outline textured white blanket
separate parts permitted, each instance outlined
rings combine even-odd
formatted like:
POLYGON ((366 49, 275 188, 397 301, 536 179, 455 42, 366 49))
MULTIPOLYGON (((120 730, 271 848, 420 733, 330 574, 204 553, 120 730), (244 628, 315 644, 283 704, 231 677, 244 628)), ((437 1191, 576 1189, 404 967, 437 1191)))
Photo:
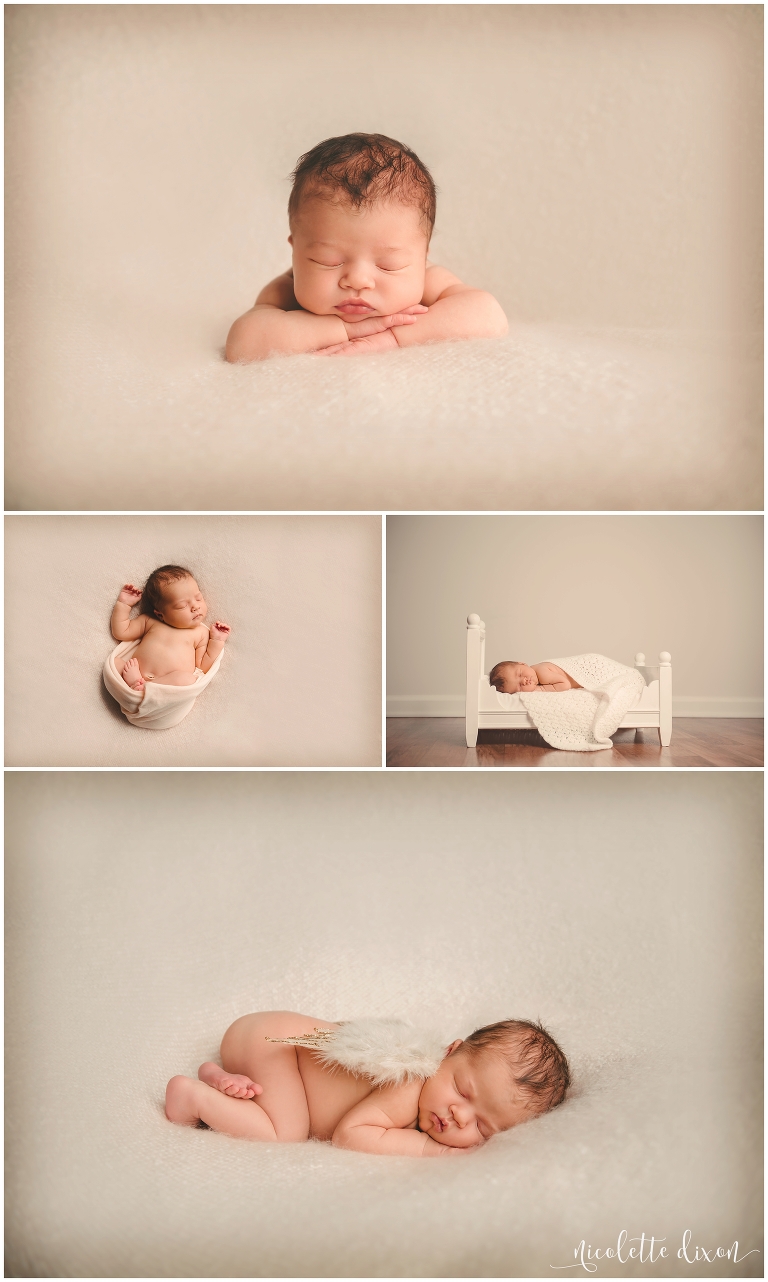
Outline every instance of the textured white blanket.
POLYGON ((635 669, 599 654, 585 654, 552 660, 584 688, 557 694, 542 691, 520 694, 520 699, 544 739, 553 747, 566 750, 597 751, 613 747, 609 736, 615 732, 625 714, 641 696, 644 683, 642 675, 635 669))
POLYGON ((138 648, 139 640, 121 642, 106 659, 103 670, 104 683, 109 692, 117 702, 129 722, 144 729, 155 730, 165 730, 179 724, 192 709, 197 698, 210 683, 220 668, 222 653, 206 674, 196 668, 196 684, 189 686, 170 686, 154 681, 146 683, 143 690, 137 691, 127 685, 120 674, 124 663, 138 648))

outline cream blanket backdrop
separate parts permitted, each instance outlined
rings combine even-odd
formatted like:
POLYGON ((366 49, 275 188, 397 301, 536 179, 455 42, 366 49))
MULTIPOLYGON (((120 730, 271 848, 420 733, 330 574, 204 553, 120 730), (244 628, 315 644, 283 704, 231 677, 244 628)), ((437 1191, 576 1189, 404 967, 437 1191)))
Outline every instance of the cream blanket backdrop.
POLYGON ((19 516, 6 518, 6 761, 12 765, 128 766, 379 765, 381 761, 381 520, 377 517, 227 517, 19 516), (233 628, 218 672, 181 723, 155 734, 130 724, 104 686, 102 668, 116 646, 108 628, 112 609, 123 582, 143 583, 151 570, 164 563, 185 564, 196 575, 209 606, 209 621, 220 617, 233 628))
POLYGON ((8 507, 30 509, 433 509, 760 508, 760 308, 761 8, 757 6, 321 5, 20 5, 8 10, 8 507), (251 306, 261 285, 289 265, 286 179, 298 156, 324 137, 360 129, 387 133, 410 144, 433 170, 440 194, 432 258, 498 296, 514 323, 510 337, 351 360, 300 357, 233 369, 220 353, 231 321, 251 306))
MULTIPOLYGON (((462 778, 337 774, 12 775, 8 782, 8 968, 9 1276, 268 1276, 550 1277, 553 1265, 571 1265, 578 1242, 612 1246, 621 1230, 665 1236, 674 1250, 661 1268, 629 1267, 620 1276, 712 1277, 713 1265, 689 1266, 675 1254, 686 1227, 700 1244, 760 1248, 760 778, 711 772, 707 777, 505 776, 462 778), (429 1162, 341 1152, 326 1144, 262 1145, 172 1126, 162 1115, 165 1080, 215 1055, 224 1028, 241 1013, 272 1007, 323 1017, 399 1016, 453 1038, 502 1016, 541 1017, 570 1055, 577 1086, 561 1110, 501 1136, 467 1159, 429 1162)), ((763 1276, 760 1253, 718 1276, 763 1276)))

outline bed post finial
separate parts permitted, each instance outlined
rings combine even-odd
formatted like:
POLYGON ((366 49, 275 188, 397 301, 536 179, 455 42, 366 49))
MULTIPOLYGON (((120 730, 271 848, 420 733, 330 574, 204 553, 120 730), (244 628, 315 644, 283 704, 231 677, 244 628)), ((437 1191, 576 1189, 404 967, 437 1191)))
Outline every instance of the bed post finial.
POLYGON ((671 665, 671 654, 666 651, 661 651, 659 657, 659 661, 661 665, 671 665))
POLYGON ((635 655, 634 666, 637 667, 644 667, 646 662, 645 654, 643 652, 639 652, 635 655))
POLYGON ((478 628, 482 627, 482 621, 479 615, 472 613, 467 616, 467 626, 471 628, 478 628))

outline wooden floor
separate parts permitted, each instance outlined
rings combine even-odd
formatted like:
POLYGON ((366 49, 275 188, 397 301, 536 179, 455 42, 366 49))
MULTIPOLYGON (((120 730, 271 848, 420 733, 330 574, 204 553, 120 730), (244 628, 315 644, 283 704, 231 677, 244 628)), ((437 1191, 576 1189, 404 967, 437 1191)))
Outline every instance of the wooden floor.
POLYGON ((763 767, 763 720, 755 718, 674 718, 671 745, 661 749, 657 730, 620 730, 612 737, 614 749, 591 752, 569 752, 553 749, 533 730, 480 730, 476 749, 466 748, 464 719, 460 718, 388 718, 387 723, 387 765, 391 767, 497 767, 558 768, 575 767, 763 767))

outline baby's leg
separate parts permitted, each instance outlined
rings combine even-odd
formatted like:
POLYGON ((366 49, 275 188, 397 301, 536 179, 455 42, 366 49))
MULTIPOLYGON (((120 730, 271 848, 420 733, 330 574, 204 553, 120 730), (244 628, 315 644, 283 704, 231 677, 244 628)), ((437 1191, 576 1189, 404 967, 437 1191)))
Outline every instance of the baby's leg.
POLYGON ((166 1116, 173 1122, 194 1127, 200 1119, 213 1130, 236 1137, 273 1142, 284 1137, 277 1135, 275 1127, 266 1112, 253 1100, 232 1098, 203 1082, 182 1076, 176 1076, 169 1081, 166 1091, 166 1116))
POLYGON ((194 684, 196 680, 195 672, 191 673, 183 671, 173 671, 154 678, 156 684, 175 686, 184 686, 194 684))
POLYGON ((273 1123, 278 1139, 288 1141, 307 1140, 310 1132, 310 1120, 306 1092, 299 1068, 295 1047, 270 1043, 265 1037, 290 1036, 312 1030, 315 1021, 287 1012, 267 1012, 242 1017, 233 1024, 224 1036, 221 1047, 221 1058, 225 1073, 244 1076, 263 1087, 257 1102, 273 1123))
POLYGON ((145 684, 137 659, 133 657, 126 662, 122 670, 122 678, 127 685, 134 690, 139 691, 143 689, 145 684))

